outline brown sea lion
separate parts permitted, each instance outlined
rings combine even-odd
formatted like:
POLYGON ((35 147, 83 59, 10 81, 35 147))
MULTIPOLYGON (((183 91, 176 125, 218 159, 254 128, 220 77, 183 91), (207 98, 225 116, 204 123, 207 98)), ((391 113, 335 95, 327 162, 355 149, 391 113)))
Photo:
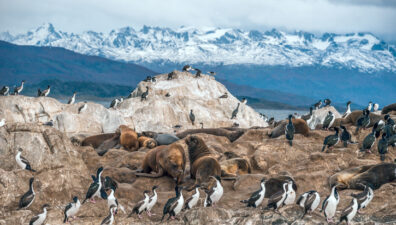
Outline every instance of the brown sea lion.
POLYGON ((86 138, 82 141, 81 146, 91 146, 96 149, 97 148, 105 141, 112 138, 116 136, 119 136, 119 134, 115 133, 104 133, 106 134, 102 134, 91 136, 86 138))
POLYGON ((120 133, 120 143, 126 150, 131 151, 137 151, 139 147, 138 136, 136 132, 132 129, 128 127, 125 125, 120 125, 120 126, 117 131, 117 133, 120 133))
POLYGON ((381 114, 387 114, 393 111, 396 111, 396 103, 394 103, 389 105, 388 105, 383 108, 381 112, 381 114))
POLYGON ((119 143, 119 137, 120 136, 116 135, 111 138, 106 140, 97 148, 95 148, 96 152, 101 156, 102 156, 110 149, 114 148, 118 148, 120 147, 119 143))
POLYGON ((231 131, 221 128, 214 128, 210 129, 190 129, 176 134, 177 137, 181 139, 182 139, 192 134, 203 133, 209 134, 217 136, 224 136, 228 138, 231 142, 233 142, 243 135, 244 131, 242 130, 235 131, 231 131))
POLYGON ((159 146, 147 152, 143 161, 141 170, 134 174, 137 176, 157 178, 162 176, 166 174, 172 177, 176 180, 177 184, 179 184, 183 181, 185 168, 186 164, 186 158, 183 147, 178 144, 174 143, 166 146, 159 146), (155 171, 155 174, 150 173, 155 171))
MULTIPOLYGON (((309 128, 305 120, 301 119, 292 119, 292 122, 295 128, 295 134, 301 134, 305 136, 308 136, 309 134, 309 128)), ((271 131, 268 135, 268 136, 272 138, 276 138, 280 136, 285 134, 285 128, 287 123, 286 120, 284 120, 272 130, 271 131)))
POLYGON ((198 184, 205 188, 211 176, 219 176, 223 175, 233 177, 233 175, 224 173, 222 175, 221 167, 218 161, 212 154, 202 138, 195 136, 190 136, 185 139, 185 141, 188 147, 190 164, 190 174, 192 179, 196 179, 195 184, 186 190, 192 190, 193 187, 198 184))
POLYGON ((331 186, 336 185, 341 189, 356 189, 363 190, 365 185, 367 185, 374 189, 374 190, 380 188, 384 184, 395 181, 396 179, 396 163, 381 163, 383 164, 378 164, 356 167, 347 169, 337 173, 333 175, 329 178, 329 183, 331 186))
POLYGON ((231 174, 234 176, 251 173, 251 166, 247 159, 241 158, 231 158, 233 159, 226 160, 221 162, 220 164, 222 172, 222 175, 224 178, 225 174, 231 174))
POLYGON ((157 145, 156 141, 153 139, 148 137, 142 136, 141 136, 138 138, 139 146, 141 147, 145 147, 151 149, 156 147, 157 145))
MULTIPOLYGON (((343 125, 345 124, 356 125, 357 120, 362 116, 362 112, 361 110, 357 110, 350 113, 347 117, 340 121, 343 125)), ((379 115, 372 113, 369 114, 370 119, 370 123, 368 127, 371 127, 377 122, 381 119, 383 119, 383 116, 381 115, 379 115)))

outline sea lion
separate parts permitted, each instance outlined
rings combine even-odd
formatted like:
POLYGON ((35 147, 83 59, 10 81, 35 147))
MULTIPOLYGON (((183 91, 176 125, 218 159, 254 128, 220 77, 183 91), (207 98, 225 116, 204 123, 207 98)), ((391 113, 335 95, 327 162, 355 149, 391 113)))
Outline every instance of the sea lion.
POLYGON ((86 138, 82 141, 81 146, 91 146, 96 149, 97 148, 105 141, 112 138, 116 136, 119 136, 119 134, 113 133, 104 133, 106 134, 102 134, 91 136, 86 138))
MULTIPOLYGON (((361 110, 357 110, 352 112, 345 118, 340 121, 343 125, 347 124, 356 125, 358 119, 362 116, 362 112, 361 110)), ((371 127, 377 122, 381 119, 383 119, 383 116, 381 115, 379 115, 372 113, 369 114, 370 120, 370 125, 369 123, 368 127, 371 127)))
POLYGON ((98 154, 98 155, 102 156, 110 149, 114 148, 118 148, 120 147, 119 143, 119 135, 115 135, 111 138, 106 140, 97 148, 95 150, 98 154))
POLYGON ((148 137, 153 138, 156 142, 158 146, 161 145, 168 145, 173 143, 181 139, 178 138, 180 137, 174 136, 176 135, 170 134, 158 133, 150 131, 146 131, 142 132, 142 135, 148 137))
POLYGON ((383 108, 381 112, 381 114, 387 114, 391 112, 392 111, 396 111, 396 103, 395 103, 388 105, 383 108))
POLYGON ((251 166, 248 160, 247 160, 243 158, 234 158, 230 159, 223 161, 220 163, 222 175, 223 177, 227 174, 231 174, 234 176, 251 173, 251 166))
POLYGON ((153 149, 149 150, 146 154, 144 159, 142 163, 141 169, 135 173, 136 176, 157 178, 162 176, 166 174, 172 177, 176 180, 177 184, 179 184, 183 181, 185 168, 186 164, 186 158, 183 147, 178 144, 174 143, 166 146, 159 146, 153 149), (152 170, 156 174, 151 174, 152 170))
POLYGON ((203 133, 209 134, 217 136, 222 136, 226 137, 232 142, 233 142, 238 139, 238 138, 244 134, 244 131, 241 130, 237 131, 231 131, 221 128, 214 128, 212 129, 190 129, 183 132, 177 133, 176 136, 181 139, 182 139, 192 134, 203 133))
POLYGON ((145 136, 141 136, 138 138, 139 146, 142 147, 146 147, 150 149, 151 149, 157 146, 157 142, 152 138, 150 138, 145 136))
POLYGON ((120 126, 117 131, 120 135, 120 143, 126 150, 131 151, 137 151, 139 147, 138 136, 136 132, 132 129, 128 127, 125 125, 120 125, 120 126))
MULTIPOLYGON (((305 120, 301 119, 292 119, 292 122, 294 126, 295 130, 295 134, 301 134, 305 136, 308 136, 309 134, 309 130, 310 130, 305 120)), ((272 138, 276 138, 280 136, 285 134, 285 128, 287 124, 286 120, 284 120, 273 129, 272 128, 271 132, 267 135, 272 138)), ((281 190, 282 186, 280 186, 280 188, 281 190)))
POLYGON ((381 163, 383 164, 378 164, 356 167, 347 169, 337 173, 333 175, 329 178, 329 182, 331 186, 336 185, 341 189, 355 189, 364 190, 365 185, 370 186, 374 190, 379 189, 382 185, 396 180, 396 163, 381 163))
POLYGON ((296 190, 297 192, 297 186, 295 181, 291 176, 285 175, 279 175, 281 176, 274 177, 267 180, 265 184, 266 190, 265 194, 265 198, 269 198, 270 197, 280 190, 282 189, 283 183, 290 181, 294 182, 293 183, 292 186, 295 192, 296 190))
POLYGON ((185 143, 187 144, 188 148, 190 164, 190 174, 192 179, 196 179, 196 183, 186 190, 192 190, 197 183, 203 187, 206 187, 209 180, 211 176, 228 176, 233 177, 233 175, 225 173, 222 174, 221 167, 218 161, 212 154, 202 138, 195 136, 190 136, 185 139, 185 143))

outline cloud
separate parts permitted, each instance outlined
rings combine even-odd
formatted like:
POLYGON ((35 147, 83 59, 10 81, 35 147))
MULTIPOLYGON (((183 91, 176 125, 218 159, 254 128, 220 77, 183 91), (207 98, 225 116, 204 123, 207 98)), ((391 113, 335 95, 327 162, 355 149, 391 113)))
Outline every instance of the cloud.
POLYGON ((394 37, 396 33, 396 2, 383 0, 345 0, 274 0, 192 0, 188 1, 180 0, 115 0, 111 1, 105 0, 38 0, 34 1, 26 0, 0 0, 0 31, 8 30, 12 32, 24 32, 46 22, 52 22, 57 29, 70 32, 80 32, 88 30, 107 32, 112 29, 127 26, 138 28, 144 25, 167 27, 175 28, 183 25, 200 27, 205 26, 265 30, 275 28, 289 30, 301 30, 313 32, 331 32, 342 33, 363 31, 372 33, 385 37, 394 37))

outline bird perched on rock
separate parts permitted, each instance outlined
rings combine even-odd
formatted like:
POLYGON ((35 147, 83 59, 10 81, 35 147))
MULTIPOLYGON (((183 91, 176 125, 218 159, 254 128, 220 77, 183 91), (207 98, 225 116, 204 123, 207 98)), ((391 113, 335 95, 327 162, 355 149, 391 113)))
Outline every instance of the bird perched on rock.
POLYGON ((309 114, 305 115, 302 115, 301 118, 302 119, 306 121, 307 121, 311 119, 313 114, 313 107, 310 107, 310 111, 309 114))
POLYGON ((343 211, 340 218, 340 223, 344 221, 346 221, 348 225, 349 225, 351 221, 352 221, 356 214, 358 209, 358 203, 356 198, 352 198, 352 200, 349 206, 343 210, 343 211))
POLYGON ((65 208, 64 213, 64 223, 69 222, 69 218, 73 218, 73 219, 77 218, 75 216, 78 212, 81 205, 81 204, 77 196, 74 196, 73 198, 73 202, 69 203, 65 208))
POLYGON ((319 109, 321 107, 322 103, 322 102, 320 99, 318 102, 314 104, 315 110, 319 109))
POLYGON ((195 78, 201 77, 201 73, 202 73, 200 69, 195 68, 194 70, 197 71, 195 75, 195 78))
POLYGON ((42 96, 42 92, 40 88, 38 88, 37 93, 37 97, 38 97, 42 96))
POLYGON ((376 102, 373 106, 373 111, 375 112, 379 111, 379 104, 377 103, 376 102))
POLYGON ((141 97, 141 101, 146 100, 149 93, 149 89, 147 85, 146 87, 146 91, 142 93, 141 97))
POLYGON ((297 199, 297 204, 304 208, 304 212, 301 218, 302 219, 308 213, 315 211, 315 209, 319 206, 320 202, 320 196, 318 192, 313 190, 306 192, 300 196, 298 200, 297 199))
POLYGON ((68 104, 74 104, 75 102, 76 92, 74 92, 72 96, 68 101, 68 104))
POLYGON ((154 76, 151 78, 151 82, 156 82, 156 77, 154 76))
POLYGON ((22 91, 23 90, 25 81, 24 80, 21 82, 21 86, 17 87, 14 88, 14 95, 19 95, 22 91))
POLYGON ((364 109, 362 113, 362 114, 361 118, 360 116, 356 123, 356 129, 355 133, 358 133, 359 129, 362 128, 364 129, 368 127, 370 123, 370 116, 369 118, 370 111, 368 109, 364 109))
POLYGON ((335 134, 327 136, 324 140, 322 151, 323 153, 327 145, 328 149, 329 149, 334 146, 338 143, 340 138, 339 137, 339 131, 338 127, 333 128, 335 129, 335 134))
POLYGON ((34 179, 32 176, 29 181, 29 190, 21 197, 18 205, 19 209, 25 209, 29 207, 33 202, 35 198, 35 194, 33 186, 34 179))
POLYGON ((153 79, 152 78, 151 76, 147 76, 145 80, 142 81, 149 82, 153 79))
POLYGON ((278 209, 284 205, 284 202, 287 196, 287 189, 288 183, 286 182, 282 184, 282 189, 277 192, 270 197, 268 201, 267 208, 268 209, 274 208, 274 211, 278 211, 278 209))
POLYGON ((130 217, 134 214, 136 213, 140 219, 141 217, 142 219, 141 213, 146 210, 150 198, 148 194, 151 192, 147 190, 146 189, 143 193, 144 195, 144 199, 138 202, 134 207, 132 211, 129 215, 128 217, 130 217))
POLYGON ((185 201, 185 205, 183 210, 185 210, 193 208, 198 202, 200 196, 200 192, 199 191, 200 185, 196 184, 198 185, 195 185, 195 193, 189 198, 185 201))
POLYGON ((47 87, 47 89, 46 89, 41 92, 41 96, 47 97, 49 94, 51 89, 49 84, 47 87))
POLYGON ((86 198, 84 200, 82 204, 83 204, 89 199, 92 203, 96 203, 95 201, 95 197, 97 197, 105 199, 107 198, 107 195, 102 188, 101 175, 103 172, 103 167, 100 167, 99 169, 98 167, 96 179, 93 183, 92 182, 86 194, 86 198))
POLYGON ((336 185, 332 186, 330 195, 326 197, 326 198, 323 202, 321 211, 323 211, 325 216, 328 223, 331 222, 333 223, 333 218, 336 212, 337 207, 340 199, 339 196, 336 185))
POLYGON ((226 91, 224 94, 219 97, 220 98, 228 98, 228 93, 226 91))
POLYGON ((288 120, 289 118, 289 121, 285 128, 285 132, 286 138, 289 142, 289 145, 292 146, 292 142, 294 138, 295 128, 292 122, 292 115, 289 115, 288 120))
POLYGON ((118 212, 118 208, 120 208, 125 214, 125 211, 123 207, 123 206, 120 205, 117 199, 114 194, 115 194, 115 189, 116 189, 113 185, 110 190, 111 190, 111 191, 107 198, 107 203, 109 208, 113 207, 113 206, 115 207, 114 212, 116 215, 118 212))
POLYGON ((260 183, 260 189, 252 193, 252 194, 249 199, 245 200, 242 200, 241 203, 243 203, 247 204, 247 207, 252 207, 256 208, 261 205, 262 201, 263 202, 265 195, 265 190, 266 192, 265 184, 266 180, 267 179, 263 178, 260 183))
POLYGON ((9 93, 9 87, 7 86, 3 86, 1 90, 0 91, 0 95, 5 96, 7 96, 9 93))
POLYGON ((172 80, 174 78, 175 72, 173 71, 169 73, 168 74, 167 80, 172 80))
POLYGON ((16 154, 15 158, 18 165, 20 167, 23 169, 30 170, 28 171, 36 172, 36 171, 32 169, 30 164, 28 160, 22 156, 21 157, 22 150, 23 152, 22 148, 18 148, 17 154, 16 154))
POLYGON ((182 69, 183 73, 184 72, 192 70, 192 67, 190 65, 185 65, 182 69))
POLYGON ((232 119, 236 118, 237 115, 239 110, 240 103, 238 103, 236 109, 233 110, 231 118, 232 119))
POLYGON ((202 130, 204 127, 204 123, 202 122, 200 122, 201 128, 202 130))
POLYGON ((223 187, 221 183, 221 178, 218 176, 211 176, 211 178, 215 179, 215 183, 216 182, 210 189, 206 190, 207 197, 206 198, 204 203, 204 207, 206 207, 215 206, 218 201, 219 203, 219 201, 223 195, 224 191, 223 187))
POLYGON ((151 217, 151 215, 153 215, 151 212, 152 209, 155 205, 157 203, 158 197, 156 190, 159 187, 157 186, 156 185, 152 187, 152 194, 149 198, 149 201, 146 208, 146 211, 149 217, 151 217))
POLYGON ((287 205, 294 204, 294 202, 296 197, 296 193, 294 189, 293 188, 293 183, 292 181, 288 181, 287 191, 287 195, 285 201, 284 200, 284 205, 287 205))
MULTIPOLYGON (((113 189, 115 192, 118 187, 118 184, 111 178, 108 176, 106 176, 104 180, 104 190, 106 191, 112 189, 113 189)), ((94 177, 93 174, 92 176, 94 177)))
POLYGON ((247 99, 246 98, 242 98, 241 102, 242 104, 246 104, 247 103, 247 99))
POLYGON ((331 100, 327 98, 327 99, 324 100, 325 106, 323 107, 327 107, 331 105, 331 100))
POLYGON ((372 103, 371 100, 366 108, 368 111, 371 111, 372 107, 372 103))
POLYGON ((352 137, 350 133, 345 126, 341 125, 340 127, 342 130, 341 136, 341 140, 343 143, 344 147, 347 147, 348 143, 354 143, 351 139, 352 137))
POLYGON ((79 114, 85 111, 86 111, 87 107, 88 109, 87 101, 84 101, 83 105, 78 108, 78 112, 79 114))
POLYGON ((119 102, 119 101, 117 98, 113 100, 112 101, 109 108, 116 108, 118 106, 119 102))
POLYGON ((379 152, 381 161, 384 161, 385 160, 385 156, 388 151, 388 142, 386 138, 386 134, 384 132, 382 135, 382 139, 379 140, 377 145, 378 151, 379 152))
POLYGON ((190 111, 189 118, 193 126, 194 126, 195 118, 195 116, 192 109, 190 111))
POLYGON ((351 194, 352 197, 356 198, 356 199, 358 203, 358 211, 365 208, 371 201, 374 197, 374 193, 372 188, 370 186, 366 185, 363 186, 365 186, 364 191, 358 194, 351 194))
POLYGON ((331 112, 333 111, 328 111, 328 113, 323 123, 323 129, 328 130, 333 124, 335 120, 335 117, 333 113, 331 112))
POLYGON ((350 109, 351 101, 348 101, 347 103, 347 107, 346 111, 343 115, 342 118, 346 118, 351 112, 351 107, 350 109))
POLYGON ((37 215, 32 218, 31 219, 29 223, 29 225, 40 225, 44 224, 45 219, 46 221, 47 215, 47 208, 49 208, 49 205, 48 204, 44 204, 42 207, 43 212, 37 215))
MULTIPOLYGON (((370 153, 371 153, 371 149, 375 142, 376 138, 377 135, 380 136, 377 134, 376 136, 376 126, 374 126, 371 133, 366 136, 363 141, 362 147, 360 151, 366 151, 370 153)), ((376 123, 375 125, 377 125, 376 123)))
POLYGON ((182 191, 183 188, 181 186, 177 186, 175 187, 176 197, 170 198, 166 203, 163 210, 163 215, 161 219, 161 223, 166 215, 169 214, 168 221, 170 218, 174 219, 176 215, 180 213, 184 204, 184 200, 183 196, 182 191))
POLYGON ((109 215, 105 218, 104 219, 101 223, 101 225, 112 225, 114 222, 114 216, 116 208, 115 206, 111 206, 109 210, 109 215))

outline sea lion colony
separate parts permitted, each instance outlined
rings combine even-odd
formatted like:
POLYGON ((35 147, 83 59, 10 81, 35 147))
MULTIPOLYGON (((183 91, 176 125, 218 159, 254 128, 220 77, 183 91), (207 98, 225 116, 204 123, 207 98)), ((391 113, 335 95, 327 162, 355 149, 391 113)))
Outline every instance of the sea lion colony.
MULTIPOLYGON (((139 147, 150 148, 145 155, 140 169, 136 171, 135 175, 155 178, 167 175, 175 179, 175 197, 168 200, 164 207, 162 220, 166 214, 171 218, 175 218, 183 209, 188 210, 194 207, 199 207, 187 200, 188 207, 184 204, 183 189, 192 190, 199 193, 199 189, 203 190, 205 194, 203 206, 207 207, 216 205, 226 193, 223 188, 224 182, 238 182, 238 176, 252 171, 251 161, 234 153, 224 152, 227 161, 218 162, 219 158, 209 148, 202 137, 194 135, 202 133, 226 137, 229 141, 234 142, 245 133, 256 130, 261 128, 243 129, 224 128, 187 130, 176 134, 176 138, 168 136, 163 137, 160 142, 165 140, 165 144, 159 144, 158 139, 161 134, 153 132, 144 132, 140 134, 122 124, 115 134, 103 134, 87 138, 82 142, 82 146, 90 146, 98 148, 111 138, 119 147, 129 151, 137 151, 139 147), (184 180, 187 162, 189 161, 190 177, 196 181, 189 187, 185 186, 184 180), (180 137, 181 142, 177 142, 180 137)), ((358 195, 354 195, 351 205, 344 210, 340 218, 348 223, 352 221, 356 211, 369 206, 370 201, 375 197, 374 191, 386 183, 394 181, 396 177, 396 163, 386 163, 375 165, 369 165, 357 168, 351 168, 333 175, 329 180, 330 188, 328 197, 323 201, 322 208, 324 217, 329 223, 333 221, 340 198, 344 197, 337 192, 345 188, 361 189, 365 190, 358 195)), ((312 214, 319 205, 320 197, 316 190, 304 193, 297 199, 296 194, 298 185, 291 175, 280 175, 269 179, 262 179, 256 186, 261 188, 253 193, 249 199, 245 200, 240 199, 242 203, 247 203, 248 207, 259 207, 262 203, 264 198, 268 198, 267 206, 262 209, 267 210, 273 209, 276 213, 285 205, 297 204, 303 208, 305 214, 312 214)), ((393 120, 388 116, 377 118, 375 122, 371 118, 369 108, 362 111, 351 112, 339 123, 356 125, 358 134, 360 128, 365 129, 373 126, 374 143, 377 137, 376 132, 383 133, 386 141, 386 147, 395 145, 395 126, 393 120), (383 120, 384 126, 378 130, 378 123, 383 120)), ((97 170, 96 176, 92 176, 93 181, 89 187, 83 204, 88 200, 94 203, 96 198, 108 200, 109 214, 104 220, 102 224, 113 224, 118 208, 124 211, 123 206, 119 205, 114 196, 118 185, 110 178, 102 179, 103 167, 97 170)), ((284 134, 284 142, 290 143, 290 151, 294 151, 292 143, 295 134, 311 135, 306 121, 310 119, 309 114, 303 119, 296 118, 290 115, 288 122, 281 122, 268 134, 272 138, 278 137, 280 132, 284 134)), ((142 200, 137 202, 130 215, 136 214, 140 217, 145 210, 150 217, 150 210, 155 207, 158 197, 153 186, 152 192, 144 191, 142 200)), ((326 125, 318 128, 329 130, 333 129, 337 132, 325 138, 322 151, 333 149, 341 139, 338 127, 334 126, 335 121, 330 112, 324 121, 326 125)), ((20 198, 19 208, 27 208, 34 203, 35 196, 34 187, 34 177, 29 182, 29 190, 20 198)), ((65 223, 76 217, 82 205, 77 197, 64 209, 65 223)), ((20 150, 16 156, 16 163, 23 169, 35 172, 28 160, 22 157, 20 150)), ((48 205, 44 205, 42 213, 31 218, 31 224, 40 224, 44 222, 47 215, 48 205)), ((358 154, 371 154, 370 150, 374 145, 372 141, 367 144, 369 149, 362 147, 358 154)), ((20 94, 23 88, 24 80, 21 87, 15 89, 14 94, 20 94)), ((385 155, 391 149, 381 150, 380 155, 385 155)), ((168 76, 169 80, 175 79, 174 72, 168 76)), ((332 102, 327 99, 325 108, 332 102)), ((48 96, 49 86, 44 95, 39 96, 48 96)), ((315 107, 317 111, 321 105, 317 103, 315 107)), ((144 98, 150 97, 146 90, 144 98)), ((345 141, 354 144, 350 139, 345 141)), ((196 77, 200 77, 200 72, 196 77)), ((153 82, 151 78, 148 82, 153 82)))

